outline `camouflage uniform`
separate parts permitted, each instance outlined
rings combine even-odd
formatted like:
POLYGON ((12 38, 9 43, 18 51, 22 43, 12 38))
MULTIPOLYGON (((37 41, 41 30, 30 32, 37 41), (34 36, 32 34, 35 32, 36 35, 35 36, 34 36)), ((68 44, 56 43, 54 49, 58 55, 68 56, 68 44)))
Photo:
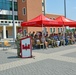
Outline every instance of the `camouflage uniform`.
POLYGON ((16 41, 15 42, 17 46, 17 54, 19 58, 20 56, 20 39, 22 38, 22 34, 20 33, 18 33, 16 37, 16 41))

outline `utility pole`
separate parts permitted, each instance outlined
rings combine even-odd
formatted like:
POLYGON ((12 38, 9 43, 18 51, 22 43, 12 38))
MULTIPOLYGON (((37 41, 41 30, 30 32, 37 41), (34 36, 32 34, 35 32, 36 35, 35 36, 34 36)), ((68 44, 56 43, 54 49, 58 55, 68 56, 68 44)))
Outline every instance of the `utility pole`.
POLYGON ((14 18, 14 0, 12 0, 12 9, 13 21, 13 41, 15 41, 16 37, 16 28, 14 18))

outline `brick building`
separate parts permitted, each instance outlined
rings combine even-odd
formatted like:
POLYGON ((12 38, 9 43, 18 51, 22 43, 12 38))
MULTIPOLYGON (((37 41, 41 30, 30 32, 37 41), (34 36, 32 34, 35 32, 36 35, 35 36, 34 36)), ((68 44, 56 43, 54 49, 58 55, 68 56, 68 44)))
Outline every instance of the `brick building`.
MULTIPOLYGON (((0 34, 3 36, 1 37, 5 39, 8 38, 12 38, 14 34, 16 38, 16 34, 21 27, 21 22, 26 21, 28 21, 43 13, 43 15, 45 10, 44 9, 44 3, 45 5, 44 0, 0 0, 0 34), (14 1, 14 22, 16 29, 15 27, 15 32, 13 35, 13 17, 12 14, 13 16, 12 11, 13 9, 12 4, 13 2, 11 1, 14 1)), ((26 27, 28 28, 24 27, 24 31, 23 31, 25 34, 26 30, 28 32, 32 31, 30 32, 37 31, 42 31, 42 28, 38 27, 26 27)), ((55 27, 46 27, 46 29, 49 33, 49 34, 54 31, 56 33, 57 33, 61 30, 63 29, 61 28, 56 27, 58 28, 55 27)), ((61 15, 51 14, 46 14, 44 15, 51 19, 55 19, 57 17, 61 15)))

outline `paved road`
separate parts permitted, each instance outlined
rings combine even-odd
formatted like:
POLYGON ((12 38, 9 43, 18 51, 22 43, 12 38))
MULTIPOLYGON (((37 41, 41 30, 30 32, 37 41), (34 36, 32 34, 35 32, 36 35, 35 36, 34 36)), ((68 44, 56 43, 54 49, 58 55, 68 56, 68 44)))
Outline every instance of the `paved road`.
POLYGON ((16 49, 1 50, 3 49, 1 47, 0 50, 0 75, 76 75, 76 44, 73 45, 63 46, 56 48, 50 48, 46 49, 42 50, 44 49, 38 50, 33 50, 33 58, 17 58, 16 51, 16 49))

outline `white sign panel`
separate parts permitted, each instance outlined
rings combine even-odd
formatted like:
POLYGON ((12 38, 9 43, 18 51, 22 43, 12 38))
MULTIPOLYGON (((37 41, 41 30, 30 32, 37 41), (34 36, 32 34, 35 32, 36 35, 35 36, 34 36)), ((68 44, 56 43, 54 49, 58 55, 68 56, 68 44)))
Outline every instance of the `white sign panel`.
POLYGON ((32 56, 32 52, 31 43, 31 39, 29 38, 24 38, 26 39, 22 39, 21 42, 21 56, 24 57, 31 57, 32 56))

